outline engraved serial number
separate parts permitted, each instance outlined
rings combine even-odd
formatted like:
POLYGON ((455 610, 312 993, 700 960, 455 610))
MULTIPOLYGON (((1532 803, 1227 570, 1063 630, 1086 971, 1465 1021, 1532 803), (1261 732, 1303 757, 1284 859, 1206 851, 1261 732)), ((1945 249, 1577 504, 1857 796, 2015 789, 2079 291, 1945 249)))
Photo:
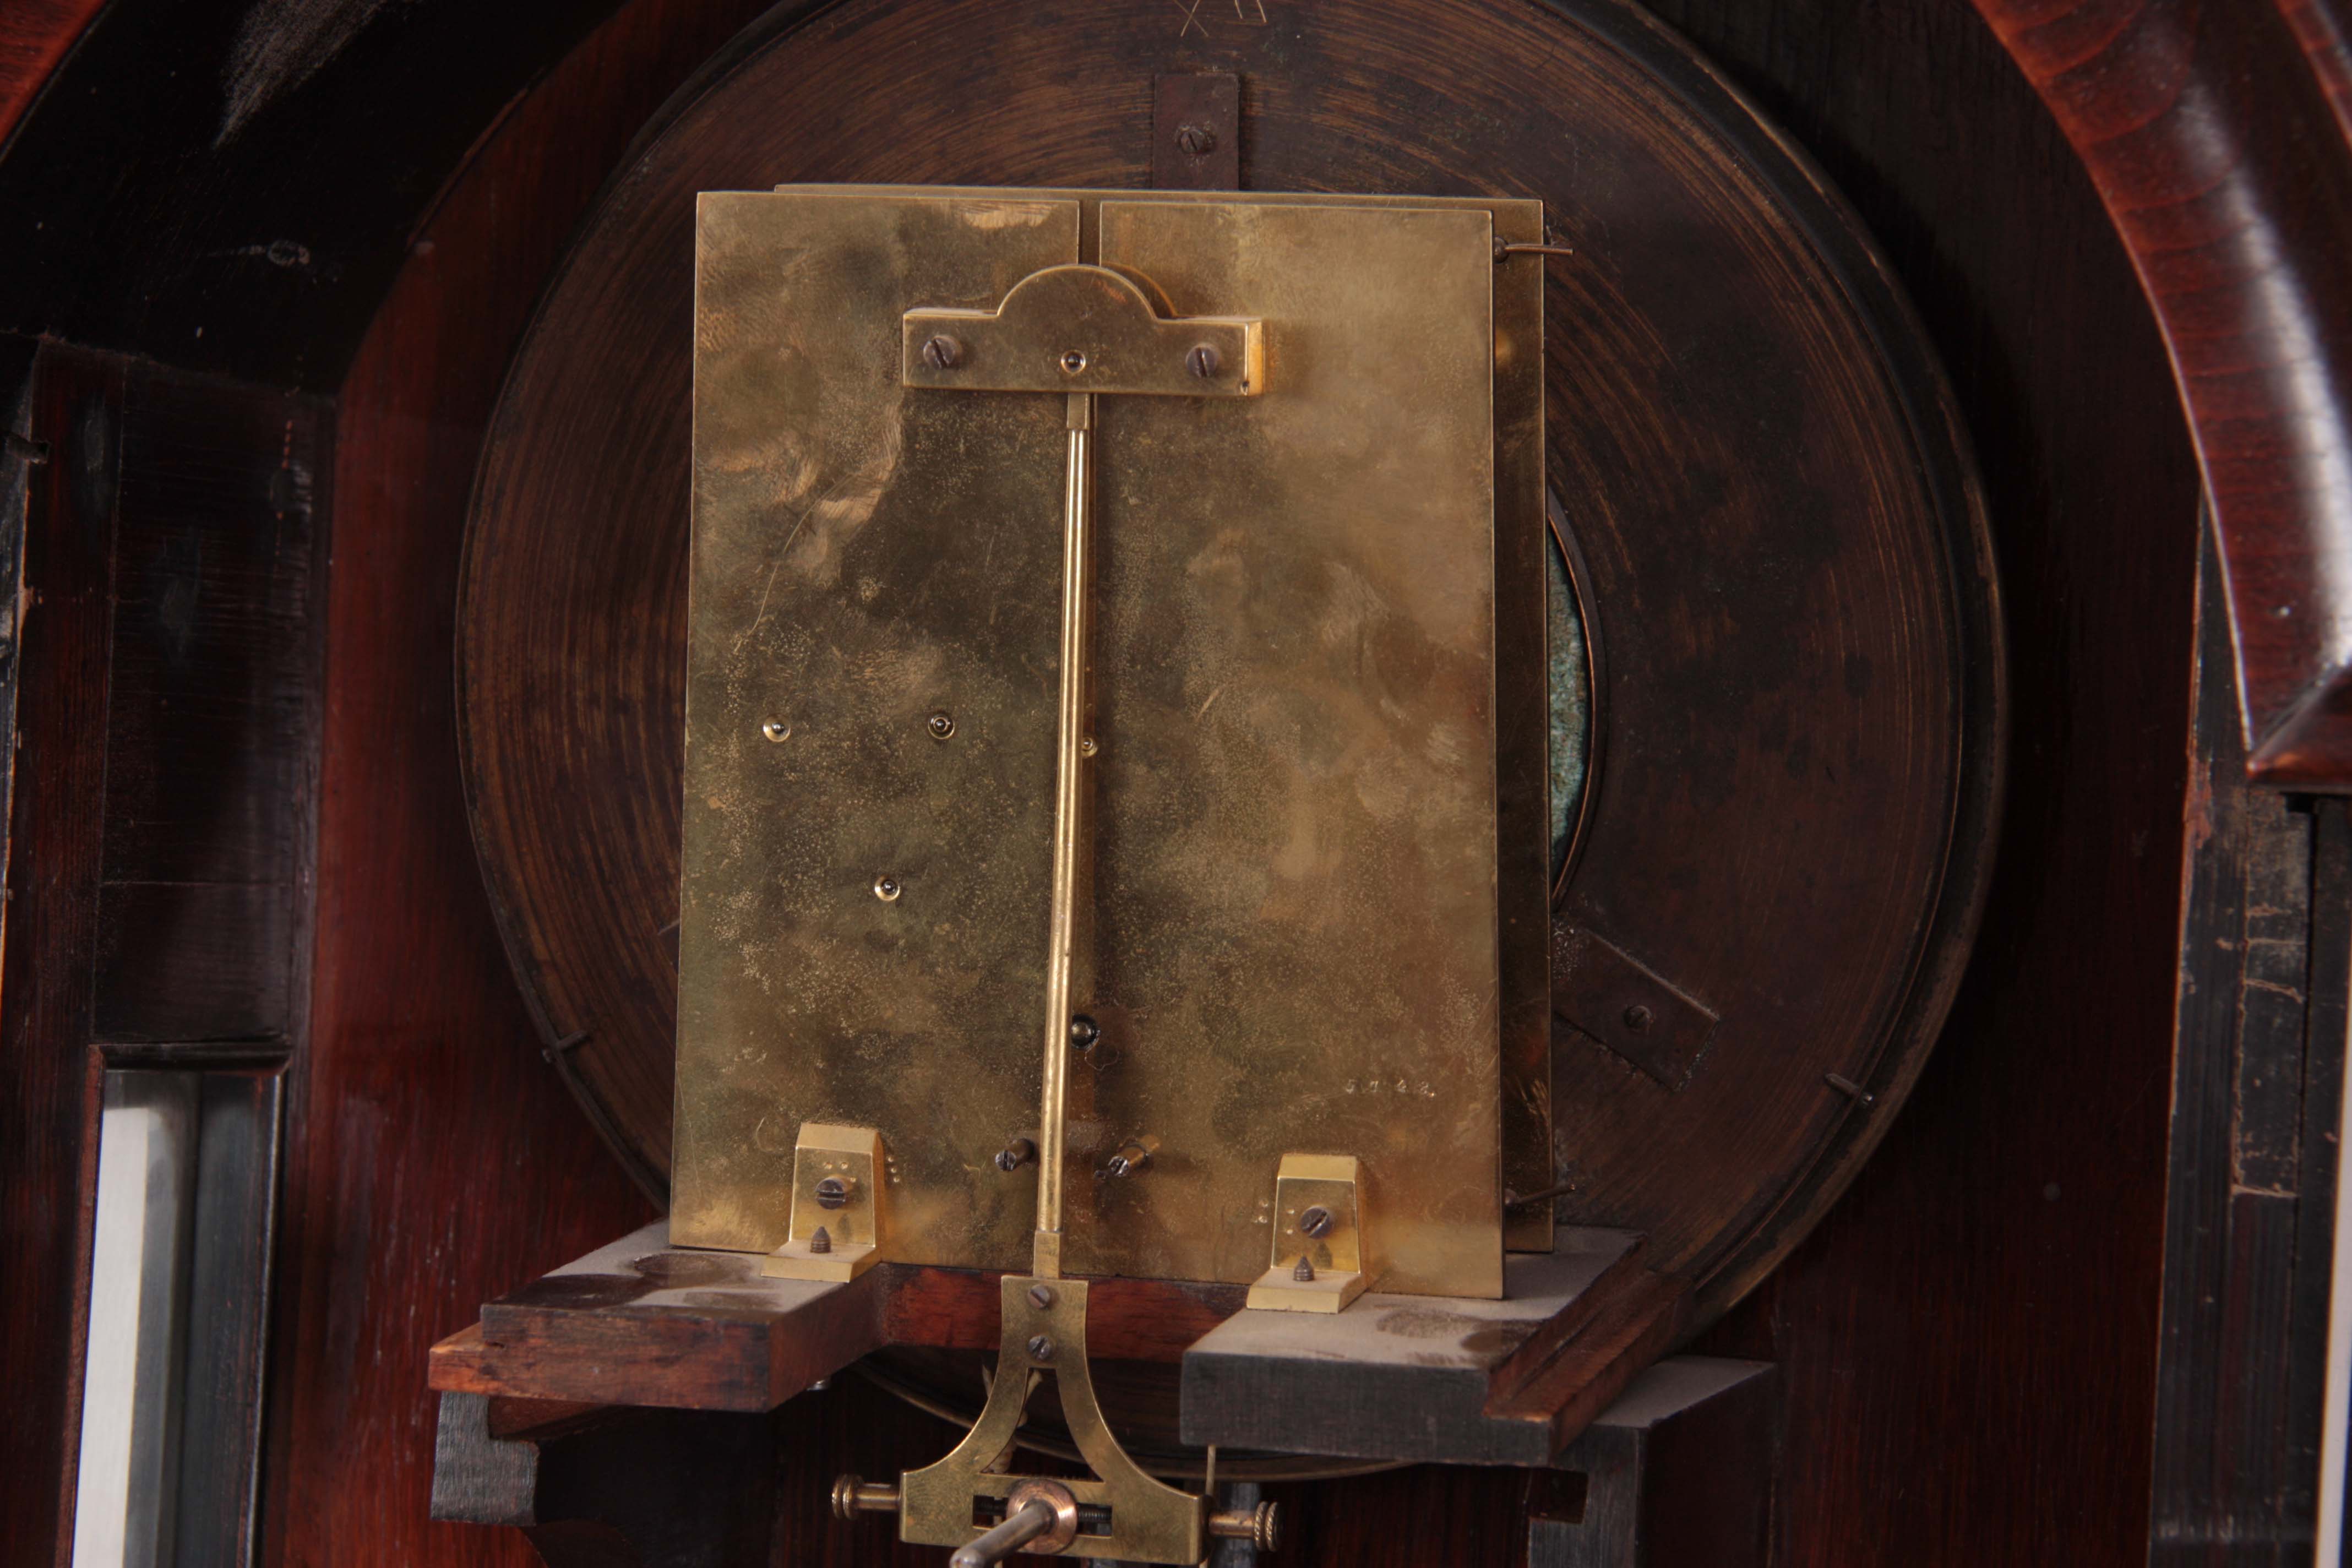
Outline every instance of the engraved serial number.
POLYGON ((1346 1079, 1342 1090, 1349 1095, 1361 1094, 1371 1095, 1391 1094, 1412 1098, 1435 1099, 1433 1085, 1427 1081, 1415 1081, 1405 1079, 1368 1078, 1346 1079))

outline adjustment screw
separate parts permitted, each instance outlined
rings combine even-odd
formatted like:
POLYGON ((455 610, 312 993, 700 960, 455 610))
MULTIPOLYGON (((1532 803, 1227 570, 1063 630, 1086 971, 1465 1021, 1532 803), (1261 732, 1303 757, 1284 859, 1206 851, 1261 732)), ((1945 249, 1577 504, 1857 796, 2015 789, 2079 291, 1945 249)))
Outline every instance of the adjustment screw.
POLYGON ((1335 1226, 1335 1216, 1328 1208, 1319 1205, 1308 1207, 1299 1215, 1297 1227, 1300 1233, 1313 1238, 1320 1239, 1329 1235, 1335 1226))
POLYGON ((955 721, 951 715, 944 710, 932 712, 927 721, 928 732, 936 740, 944 741, 953 736, 956 731, 955 721))
POLYGON ((845 1206, 849 1200, 853 1184, 839 1175, 823 1177, 814 1189, 814 1199, 821 1207, 829 1210, 837 1210, 845 1206))
POLYGON ((1068 1030, 1072 1047, 1081 1051, 1090 1049, 1099 1039, 1102 1033, 1098 1025, 1091 1016, 1083 1014, 1073 1016, 1068 1030))
POLYGON ((961 363, 963 356, 962 345, 953 337, 942 334, 927 339, 920 351, 924 361, 931 369, 947 370, 955 368, 961 363))
POLYGON ((1181 126, 1175 135, 1175 142, 1179 149, 1188 156, 1197 158, 1205 156, 1217 146, 1216 135, 1205 126, 1189 122, 1181 126))
POLYGON ((897 900, 901 893, 901 885, 894 876, 886 873, 877 876, 873 884, 873 890, 876 897, 882 901, 888 902, 897 900))
POLYGON ((1622 1021, 1626 1028, 1634 1033, 1647 1032, 1654 1021, 1654 1016, 1649 1007, 1637 1004, 1625 1008, 1622 1016, 1622 1021))
POLYGON ((1040 1310, 1049 1309, 1055 1301, 1055 1294, 1051 1288, 1043 1283, 1033 1284, 1026 1294, 1031 1305, 1040 1310))
POLYGON ((1297 1282, 1312 1282, 1316 1277, 1316 1271, 1309 1258, 1302 1254, 1294 1268, 1292 1278, 1297 1282))
POLYGON ((1097 1180, 1123 1178, 1150 1166, 1152 1156, 1151 1147, 1140 1142, 1131 1141, 1121 1146, 1096 1173, 1097 1180))
POLYGON ((1039 1334, 1027 1341, 1027 1350, 1034 1360, 1043 1362, 1052 1359, 1055 1349, 1054 1343, 1048 1335, 1039 1334))
POLYGON ((792 732, 790 724, 781 720, 772 719, 761 724, 761 732, 770 742, 782 742, 789 738, 792 732))
POLYGON ((1028 1138, 1014 1138, 994 1156, 994 1163, 999 1171, 1010 1173, 1035 1159, 1035 1146, 1028 1138))
POLYGON ((1187 366, 1192 375, 1202 380, 1214 378, 1221 366, 1221 356, 1213 346, 1205 343, 1196 345, 1189 351, 1186 361, 1187 366))
POLYGON ((832 1242, 828 1231, 823 1226, 818 1226, 810 1237, 807 1246, 808 1251, 813 1255, 829 1254, 832 1249, 832 1242))

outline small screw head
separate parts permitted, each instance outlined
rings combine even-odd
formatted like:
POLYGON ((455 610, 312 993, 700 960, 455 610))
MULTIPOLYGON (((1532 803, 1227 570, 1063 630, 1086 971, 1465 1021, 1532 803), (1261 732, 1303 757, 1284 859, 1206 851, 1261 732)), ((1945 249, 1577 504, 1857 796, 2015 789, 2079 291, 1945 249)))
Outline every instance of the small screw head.
POLYGON ((820 1206, 828 1210, 837 1210, 845 1206, 850 1198, 851 1184, 839 1175, 824 1177, 817 1184, 814 1190, 815 1200, 820 1206))
POLYGON ((1081 1051, 1088 1050, 1099 1040, 1101 1033, 1098 1024, 1091 1016, 1081 1014, 1072 1017, 1069 1027, 1069 1036, 1072 1046, 1081 1051))
POLYGON ((1205 156, 1217 146, 1217 138, 1208 127, 1189 122, 1181 126, 1175 135, 1176 146, 1188 156, 1197 158, 1205 156))
POLYGON ((1067 374, 1076 375, 1084 372, 1088 363, 1087 355, 1083 352, 1073 349, 1063 353, 1060 358, 1060 368, 1067 374))
POLYGON ((953 736, 956 731, 956 725, 953 717, 943 710, 929 715, 926 724, 928 731, 935 740, 944 741, 953 736))
POLYGON ((828 1232, 824 1226, 818 1226, 814 1232, 808 1240, 807 1248, 812 1255, 829 1254, 832 1248, 832 1242, 828 1232))
POLYGON ((1634 1033, 1644 1033, 1652 1026, 1654 1016, 1650 1007, 1638 1004, 1627 1006, 1621 1016, 1625 1028, 1634 1033))
POLYGON ((1034 1160, 1035 1153, 1034 1143, 1027 1138, 1014 1138, 994 1156, 994 1163, 1001 1172, 1010 1173, 1034 1160))
POLYGON ((1293 1280, 1303 1283, 1313 1281, 1316 1277, 1316 1272, 1310 1258, 1307 1255, 1302 1254, 1293 1270, 1293 1280))
POLYGON ((1049 1309, 1055 1300, 1055 1293, 1046 1284, 1039 1283, 1032 1286, 1027 1292, 1027 1298, 1033 1307, 1040 1310, 1049 1309))
POLYGON ((1336 1225, 1335 1216, 1328 1207, 1318 1205, 1309 1207, 1301 1213, 1297 1226, 1301 1234, 1318 1239, 1328 1236, 1336 1225))
POLYGON ((1051 1360, 1055 1350, 1054 1342, 1049 1336, 1041 1333, 1031 1338, 1027 1342, 1027 1349, 1034 1361, 1044 1362, 1051 1360))
POLYGON ((931 337, 923 343, 921 352, 924 362, 933 370, 952 370, 961 363, 963 356, 962 344, 953 337, 942 334, 931 337))
POLYGON ((876 877, 873 885, 874 895, 882 901, 888 902, 898 900, 902 889, 898 879, 886 872, 876 877))
POLYGON ((1097 753, 1098 744, 1091 735, 1080 738, 1079 750, 1083 757, 1091 758, 1097 753))
POLYGON ((761 731, 764 738, 772 742, 781 742, 788 739, 792 732, 790 724, 778 719, 771 719, 761 724, 761 731))
POLYGON ((1204 343, 1196 345, 1189 351, 1186 361, 1187 366, 1192 374, 1197 378, 1206 380, 1215 377, 1221 367, 1221 356, 1213 346, 1204 343))

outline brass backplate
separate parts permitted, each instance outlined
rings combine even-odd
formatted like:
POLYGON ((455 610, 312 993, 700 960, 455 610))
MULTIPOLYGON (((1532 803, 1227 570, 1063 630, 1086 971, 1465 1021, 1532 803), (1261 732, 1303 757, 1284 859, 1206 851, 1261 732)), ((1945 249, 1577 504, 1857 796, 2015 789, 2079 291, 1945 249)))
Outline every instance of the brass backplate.
POLYGON ((768 1252, 785 1237, 794 1131, 808 1120, 876 1128, 886 1145, 893 1258, 1016 1270, 1026 1263, 1035 1183, 992 1163, 1011 1137, 1035 1135, 1053 786, 1065 397, 903 384, 911 310, 993 311, 1036 271, 1084 262, 1133 278, 1163 316, 1263 323, 1256 395, 1098 397, 1094 961, 1079 992, 1102 1037, 1071 1071, 1066 1267, 1076 1272, 1249 1282, 1266 1267, 1279 1157, 1300 1147, 1351 1150, 1376 1185, 1384 1289, 1486 1297, 1500 1293, 1504 1184, 1549 1184, 1548 1062, 1522 1037, 1545 1011, 1543 756, 1497 724, 1497 706, 1525 704, 1541 733, 1540 266, 1495 260, 1495 239, 1540 233, 1534 203, 826 187, 704 195, 698 218, 694 489, 674 1235, 681 1244, 768 1252), (1120 1144, 1149 1136, 1158 1152, 1133 1176, 1092 1179, 1120 1144))

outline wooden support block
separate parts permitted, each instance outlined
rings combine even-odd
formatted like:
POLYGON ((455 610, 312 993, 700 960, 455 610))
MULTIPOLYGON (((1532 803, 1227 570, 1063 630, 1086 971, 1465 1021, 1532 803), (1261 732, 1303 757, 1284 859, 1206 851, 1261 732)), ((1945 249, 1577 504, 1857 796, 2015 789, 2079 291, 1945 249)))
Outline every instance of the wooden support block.
POLYGON ((878 1272, 845 1285, 762 1278, 756 1255, 669 1249, 665 1224, 657 1222, 485 1306, 480 1323, 434 1346, 429 1363, 430 1386, 447 1392, 688 1409, 763 1412, 884 1343, 878 1272))
POLYGON ((466 1393, 443 1393, 435 1452, 431 1516, 441 1521, 520 1527, 550 1568, 613 1568, 621 1563, 667 1568, 764 1568, 771 1557, 775 1458, 774 1427, 768 1415, 714 1412, 555 1406, 535 1421, 503 1402, 466 1393))
POLYGON ((1774 1470, 1776 1374, 1769 1363, 1682 1355, 1649 1366, 1559 1458, 1553 1468, 1580 1476, 1583 1486, 1568 1491, 1569 1507, 1533 1503, 1528 1524, 1527 1568, 1760 1568, 1768 1560, 1770 1488, 1774 1470))
MULTIPOLYGON (((432 1348, 428 1380, 435 1390, 520 1398, 713 1410, 763 1411, 872 1351, 889 1344, 993 1351, 999 1342, 999 1274, 885 1263, 845 1285, 763 1278, 756 1255, 669 1248, 666 1225, 657 1222, 484 1307, 481 1321, 432 1348)), ((1171 1363, 1244 1305, 1244 1286, 1105 1279, 1094 1285, 1088 1342, 1098 1358, 1171 1363)))
POLYGON ((1186 1442, 1299 1453, 1468 1464, 1547 1465, 1674 1337, 1686 1293, 1685 1286, 1640 1265, 1633 1232, 1563 1228, 1553 1254, 1513 1256, 1506 1265, 1506 1298, 1492 1301, 1370 1293, 1336 1317, 1244 1310, 1203 1338, 1183 1358, 1181 1432, 1186 1442))
MULTIPOLYGON (((1633 1232, 1562 1230, 1558 1252, 1511 1258, 1503 1300, 1370 1294, 1338 1315, 1244 1311, 1244 1287, 1114 1279, 1095 1282, 1088 1345, 1099 1359, 1181 1362, 1184 1440, 1302 1453, 1469 1463, 1544 1465, 1670 1342, 1680 1323, 1685 1288, 1639 1265, 1633 1232)), ((756 1255, 670 1248, 658 1222, 485 1306, 480 1322, 433 1347, 428 1381, 436 1390, 509 1399, 759 1413, 887 1344, 986 1350, 998 1344, 998 1275, 887 1263, 845 1284, 764 1278, 756 1255)))

